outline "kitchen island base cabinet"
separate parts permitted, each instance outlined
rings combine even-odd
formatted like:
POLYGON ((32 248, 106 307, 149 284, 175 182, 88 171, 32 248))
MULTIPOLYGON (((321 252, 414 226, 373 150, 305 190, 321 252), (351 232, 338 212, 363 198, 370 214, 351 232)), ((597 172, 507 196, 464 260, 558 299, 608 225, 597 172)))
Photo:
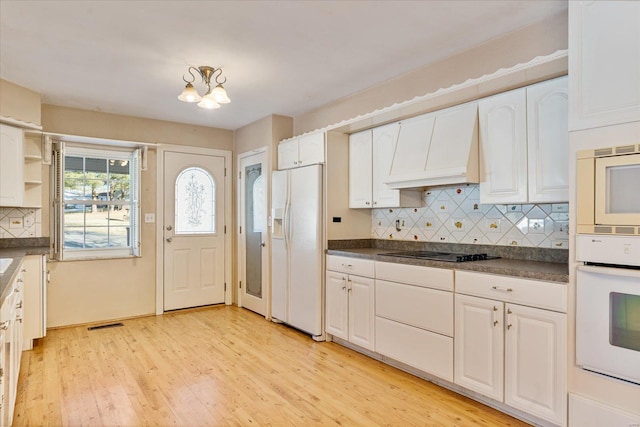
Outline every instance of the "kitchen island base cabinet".
POLYGON ((375 330, 376 352, 383 355, 448 381, 453 381, 453 339, 442 335, 380 317, 375 318, 375 330))

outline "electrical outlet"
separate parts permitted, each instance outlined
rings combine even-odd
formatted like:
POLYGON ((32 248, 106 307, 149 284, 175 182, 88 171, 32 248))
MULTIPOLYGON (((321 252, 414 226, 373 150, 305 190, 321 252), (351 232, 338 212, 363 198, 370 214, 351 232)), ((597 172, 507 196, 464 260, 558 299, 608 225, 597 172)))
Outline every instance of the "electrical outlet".
POLYGON ((147 223, 155 223, 155 213, 145 213, 144 216, 144 222, 147 223))

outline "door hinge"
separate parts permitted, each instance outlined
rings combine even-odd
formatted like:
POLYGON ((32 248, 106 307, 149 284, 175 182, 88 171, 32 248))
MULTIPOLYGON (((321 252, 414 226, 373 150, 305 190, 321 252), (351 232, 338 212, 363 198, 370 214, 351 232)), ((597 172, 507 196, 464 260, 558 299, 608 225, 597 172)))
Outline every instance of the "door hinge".
POLYGON ((227 227, 225 224, 224 229, 224 233, 225 235, 227 231, 227 227))
POLYGON ((225 166, 224 171, 224 175, 226 178, 227 174, 227 169, 225 166))
POLYGON ((225 281, 224 286, 224 290, 226 293, 227 288, 227 284, 225 281))
POLYGON ((242 234, 242 226, 240 226, 239 229, 239 234, 242 234))
POLYGON ((239 284, 239 288, 242 289, 242 281, 240 281, 239 284))
POLYGON ((242 179, 242 173, 240 170, 239 175, 239 179, 242 179))

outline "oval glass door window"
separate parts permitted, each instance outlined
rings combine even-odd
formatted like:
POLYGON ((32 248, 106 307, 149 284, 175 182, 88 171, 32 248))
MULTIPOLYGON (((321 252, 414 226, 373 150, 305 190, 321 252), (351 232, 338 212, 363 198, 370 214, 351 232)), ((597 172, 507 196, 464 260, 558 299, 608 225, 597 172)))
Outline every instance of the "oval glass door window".
POLYGON ((215 234, 215 218, 216 186, 213 177, 206 170, 196 167, 192 167, 184 170, 180 173, 176 179, 175 188, 175 234, 215 234))

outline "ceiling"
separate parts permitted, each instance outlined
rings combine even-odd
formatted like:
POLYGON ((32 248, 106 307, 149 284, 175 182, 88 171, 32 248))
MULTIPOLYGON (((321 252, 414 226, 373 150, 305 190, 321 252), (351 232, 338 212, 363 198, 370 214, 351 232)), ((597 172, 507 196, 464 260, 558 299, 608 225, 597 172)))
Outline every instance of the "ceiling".
MULTIPOLYGON (((295 116, 469 48, 567 9, 567 0, 529 1, 461 1, 57 1, 24 1, 0 0, 0 78, 31 89, 42 95, 43 103, 234 130, 271 114, 295 116), (189 66, 222 67, 231 103, 213 111, 176 100, 184 85, 182 79, 189 66)), ((204 84, 194 84, 203 95, 204 84)))

